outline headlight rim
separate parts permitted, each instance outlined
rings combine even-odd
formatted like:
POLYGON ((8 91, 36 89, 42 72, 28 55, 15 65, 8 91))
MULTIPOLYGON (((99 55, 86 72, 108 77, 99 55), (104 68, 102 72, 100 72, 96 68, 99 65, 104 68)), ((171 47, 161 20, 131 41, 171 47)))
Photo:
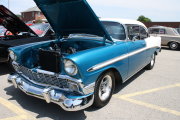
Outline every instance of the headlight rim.
POLYGON ((17 55, 13 52, 15 51, 9 50, 9 58, 10 56, 11 60, 16 61, 17 59, 17 55))
POLYGON ((68 75, 72 76, 76 76, 78 73, 78 67, 77 66, 72 60, 68 59, 64 59, 63 64, 64 62, 64 70, 68 75), (66 69, 66 65, 68 61, 73 64, 71 65, 74 66, 74 70, 75 69, 73 73, 72 71, 72 73, 67 71, 66 69))

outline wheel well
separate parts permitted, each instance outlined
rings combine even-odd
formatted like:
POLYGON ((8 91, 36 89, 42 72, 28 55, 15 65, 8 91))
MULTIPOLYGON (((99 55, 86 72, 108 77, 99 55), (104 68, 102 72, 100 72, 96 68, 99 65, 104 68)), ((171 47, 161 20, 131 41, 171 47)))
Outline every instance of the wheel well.
POLYGON ((175 42, 179 44, 180 46, 180 43, 176 41, 171 41, 167 43, 169 44, 168 45, 169 47, 170 43, 175 42))
POLYGON ((158 55, 158 53, 159 52, 155 51, 155 55, 158 55))
POLYGON ((118 86, 119 88, 119 84, 120 86, 123 82, 121 75, 118 70, 114 68, 109 68, 111 69, 107 69, 107 70, 102 73, 104 73, 108 71, 112 71, 114 73, 115 79, 115 90, 118 86))

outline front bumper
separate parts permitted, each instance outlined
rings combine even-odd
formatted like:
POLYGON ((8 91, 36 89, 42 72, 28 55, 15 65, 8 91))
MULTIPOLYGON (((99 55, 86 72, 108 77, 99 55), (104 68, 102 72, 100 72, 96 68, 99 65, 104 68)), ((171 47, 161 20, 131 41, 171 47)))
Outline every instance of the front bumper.
POLYGON ((65 91, 51 87, 49 87, 41 85, 36 84, 19 75, 20 74, 13 74, 8 77, 8 82, 13 84, 15 88, 18 88, 24 92, 28 95, 36 97, 44 100, 48 103, 52 103, 50 102, 57 104, 62 107, 65 111, 78 111, 86 108, 92 105, 94 101, 94 98, 93 93, 91 93, 87 95, 76 95, 70 92, 65 91))

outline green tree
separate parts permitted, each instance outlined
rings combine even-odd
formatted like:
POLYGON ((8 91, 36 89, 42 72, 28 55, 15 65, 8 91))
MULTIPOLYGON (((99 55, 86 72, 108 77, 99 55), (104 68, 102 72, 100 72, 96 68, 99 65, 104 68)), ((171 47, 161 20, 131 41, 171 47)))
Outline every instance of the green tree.
POLYGON ((150 18, 144 17, 146 16, 140 15, 142 16, 139 16, 137 20, 141 22, 152 22, 150 18))
POLYGON ((42 19, 38 19, 34 22, 37 23, 42 23, 43 22, 42 19))

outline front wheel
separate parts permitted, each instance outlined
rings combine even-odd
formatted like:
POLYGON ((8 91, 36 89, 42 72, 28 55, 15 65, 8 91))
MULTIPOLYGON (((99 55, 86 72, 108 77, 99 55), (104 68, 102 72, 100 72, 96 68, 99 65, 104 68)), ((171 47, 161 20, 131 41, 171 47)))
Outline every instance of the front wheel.
POLYGON ((153 68, 155 64, 156 55, 154 53, 151 58, 151 60, 149 64, 145 67, 148 71, 149 70, 153 69, 153 68))
POLYGON ((172 50, 177 50, 179 46, 180 45, 176 42, 172 42, 169 44, 169 48, 172 50))
POLYGON ((92 104, 96 107, 100 108, 105 106, 110 100, 114 91, 115 85, 115 77, 113 72, 109 71, 101 75, 97 81, 95 86, 94 99, 94 104, 92 104))

